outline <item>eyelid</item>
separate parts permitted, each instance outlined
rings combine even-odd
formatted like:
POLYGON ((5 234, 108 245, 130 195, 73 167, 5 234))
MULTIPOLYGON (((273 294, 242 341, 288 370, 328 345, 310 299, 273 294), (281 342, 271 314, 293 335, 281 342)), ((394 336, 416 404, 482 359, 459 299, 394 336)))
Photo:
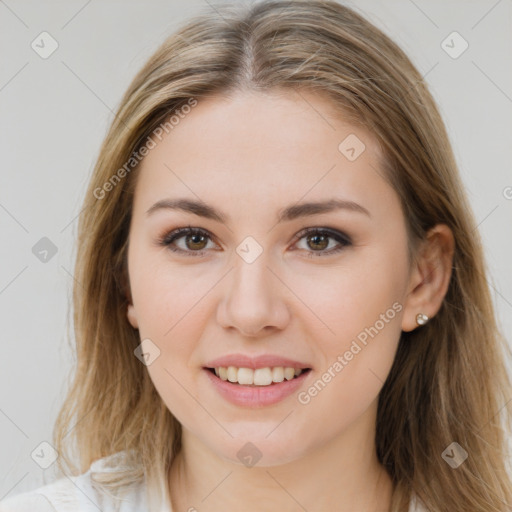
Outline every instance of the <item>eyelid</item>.
POLYGON ((351 244, 352 242, 351 238, 345 233, 337 229, 324 226, 317 227, 308 227, 301 230, 294 236, 293 242, 295 243, 306 235, 313 233, 318 233, 325 234, 335 239, 340 238, 343 242, 347 244, 351 244))
MULTIPOLYGON (((351 237, 342 231, 326 226, 311 226, 302 229, 293 236, 292 243, 293 245, 309 234, 316 234, 325 235, 329 238, 336 240, 338 246, 327 251, 306 251, 309 257, 326 257, 342 250, 348 246, 352 245, 351 237)), ((167 247, 170 251, 194 257, 203 257, 209 249, 203 249, 199 251, 184 250, 179 248, 172 248, 170 244, 188 235, 192 235, 196 234, 205 236, 213 242, 219 245, 216 241, 216 237, 208 230, 204 228, 189 226, 174 229, 166 233, 157 240, 158 245, 167 247)))
MULTIPOLYGON (((157 243, 158 245, 162 245, 170 248, 171 243, 175 242, 175 241, 188 235, 192 235, 197 234, 205 236, 212 241, 218 245, 215 241, 215 236, 211 232, 206 229, 188 225, 185 227, 177 228, 165 233, 160 237, 158 238, 157 243)), ((179 249, 175 249, 174 252, 183 253, 193 254, 198 255, 206 251, 205 250, 197 251, 186 251, 179 249)))
POLYGON ((294 238, 293 243, 294 245, 306 236, 312 234, 326 235, 327 237, 336 241, 338 245, 329 250, 321 251, 306 251, 306 257, 310 259, 313 258, 326 258, 337 254, 349 247, 353 245, 351 237, 345 233, 335 228, 331 228, 326 226, 323 227, 320 226, 316 227, 307 227, 297 233, 294 238))

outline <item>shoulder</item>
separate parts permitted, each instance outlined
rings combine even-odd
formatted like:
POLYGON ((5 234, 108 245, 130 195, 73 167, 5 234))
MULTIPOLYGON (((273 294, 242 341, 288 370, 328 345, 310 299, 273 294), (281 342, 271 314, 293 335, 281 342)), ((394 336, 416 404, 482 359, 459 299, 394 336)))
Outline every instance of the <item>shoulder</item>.
POLYGON ((96 512, 100 510, 104 512, 146 512, 147 508, 145 500, 145 487, 143 482, 130 490, 119 499, 114 496, 93 481, 92 473, 112 471, 112 462, 117 460, 119 453, 95 461, 91 466, 88 471, 80 475, 62 478, 50 484, 5 499, 0 502, 0 512, 96 512))

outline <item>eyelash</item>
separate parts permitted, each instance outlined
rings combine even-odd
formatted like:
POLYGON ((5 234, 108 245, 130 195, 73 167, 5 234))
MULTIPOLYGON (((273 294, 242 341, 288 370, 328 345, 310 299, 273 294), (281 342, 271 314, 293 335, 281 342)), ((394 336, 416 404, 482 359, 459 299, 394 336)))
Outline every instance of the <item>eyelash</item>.
MULTIPOLYGON (((294 244, 308 235, 315 234, 315 235, 326 236, 335 240, 340 244, 337 248, 326 251, 307 251, 307 257, 311 258, 318 257, 325 257, 339 252, 348 246, 352 245, 350 238, 344 233, 328 228, 306 228, 298 233, 294 239, 294 244)), ((166 247, 172 251, 196 257, 204 257, 206 250, 196 251, 184 250, 171 246, 175 241, 187 235, 196 235, 205 236, 212 240, 211 235, 205 230, 188 226, 188 227, 176 229, 165 235, 158 240, 158 244, 166 247)))

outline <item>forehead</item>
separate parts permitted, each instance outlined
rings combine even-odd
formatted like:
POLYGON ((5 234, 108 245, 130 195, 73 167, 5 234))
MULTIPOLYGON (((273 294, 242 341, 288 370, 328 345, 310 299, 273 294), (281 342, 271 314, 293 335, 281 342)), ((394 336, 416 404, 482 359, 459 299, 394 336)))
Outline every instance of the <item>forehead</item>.
POLYGON ((324 199, 328 196, 349 196, 353 200, 383 193, 382 188, 389 187, 382 175, 380 150, 372 134, 359 126, 352 125, 335 112, 331 100, 317 94, 290 91, 269 93, 240 91, 228 96, 217 96, 201 99, 157 144, 144 159, 141 166, 136 195, 154 199, 165 194, 175 196, 182 195, 203 199, 216 198, 221 202, 245 201, 253 200, 262 204, 285 197, 297 201, 306 195, 309 200, 324 199))

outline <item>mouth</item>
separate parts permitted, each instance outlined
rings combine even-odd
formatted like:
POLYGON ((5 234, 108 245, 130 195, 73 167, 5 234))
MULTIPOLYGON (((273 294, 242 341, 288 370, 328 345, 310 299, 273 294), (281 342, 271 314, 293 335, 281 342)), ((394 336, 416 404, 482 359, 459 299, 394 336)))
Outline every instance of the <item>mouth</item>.
POLYGON ((304 386, 312 372, 312 368, 274 367, 269 367, 252 369, 245 367, 240 368, 230 366, 226 367, 203 367, 204 373, 211 385, 214 392, 235 406, 246 408, 261 408, 277 404, 291 396, 304 386))
POLYGON ((249 368, 229 366, 230 367, 203 367, 219 380, 235 385, 250 388, 261 388, 277 386, 283 383, 305 377, 311 370, 311 368, 302 368, 284 367, 280 366, 259 368, 255 369, 249 368))
POLYGON ((239 407, 250 408, 260 408, 275 405, 289 398, 301 388, 306 386, 311 379, 315 369, 304 361, 291 359, 283 355, 271 354, 250 355, 241 353, 234 353, 225 355, 202 364, 203 374, 207 379, 214 394, 239 407))

